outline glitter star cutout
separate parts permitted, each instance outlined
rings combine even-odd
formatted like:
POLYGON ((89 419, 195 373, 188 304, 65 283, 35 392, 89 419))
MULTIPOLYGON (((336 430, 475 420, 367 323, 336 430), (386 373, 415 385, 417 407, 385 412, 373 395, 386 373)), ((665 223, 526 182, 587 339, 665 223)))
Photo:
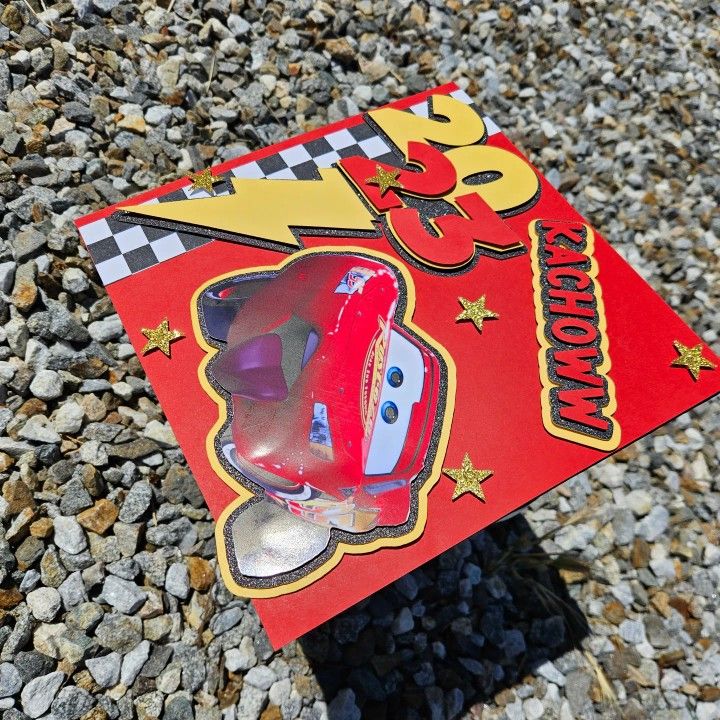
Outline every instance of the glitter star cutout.
POLYGON ((443 468, 443 472, 456 482, 456 486, 452 498, 453 501, 464 494, 469 492, 483 502, 485 502, 485 495, 481 485, 487 478, 493 475, 493 471, 488 469, 478 469, 474 468, 471 460, 466 452, 460 468, 456 469, 443 468))
POLYGON ((470 301, 463 297, 457 298, 464 309, 456 318, 456 322, 467 320, 471 320, 475 325, 478 331, 482 332, 484 320, 498 318, 498 314, 486 308, 485 303, 485 294, 475 301, 470 301))
POLYGON ((141 353, 145 355, 154 350, 159 349, 169 358, 171 354, 170 343, 185 336, 181 331, 174 329, 170 330, 168 319, 166 318, 155 328, 142 328, 141 332, 148 340, 141 353))
POLYGON ((392 187, 403 188, 403 185, 397 180, 400 170, 398 169, 389 171, 384 169, 381 165, 376 165, 376 172, 375 176, 366 179, 365 183, 379 186, 381 197, 392 187))
POLYGON ((193 192, 197 190, 204 190, 212 195, 213 191, 213 185, 221 181, 222 179, 212 175, 210 167, 186 177, 191 181, 193 192))
POLYGON ((675 340, 673 344, 679 355, 671 364, 675 366, 687 368, 695 381, 699 378, 701 368, 712 369, 716 368, 716 365, 702 356, 703 347, 702 342, 691 348, 686 346, 679 341, 675 340))

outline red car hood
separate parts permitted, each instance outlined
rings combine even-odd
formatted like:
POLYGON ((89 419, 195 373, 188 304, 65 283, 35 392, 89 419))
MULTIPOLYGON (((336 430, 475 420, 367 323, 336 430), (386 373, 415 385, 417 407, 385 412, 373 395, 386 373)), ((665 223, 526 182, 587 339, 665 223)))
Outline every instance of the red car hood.
POLYGON ((226 352, 229 358, 234 348, 249 348, 248 357, 266 351, 267 362, 249 382, 252 390, 234 394, 232 432, 238 457, 292 483, 305 482, 341 500, 362 483, 366 451, 376 416, 388 337, 399 295, 396 276, 383 264, 361 256, 322 255, 299 259, 274 277, 240 309, 230 327, 226 352), (311 442, 311 430, 317 403, 326 406, 330 445, 311 442), (277 343, 278 334, 283 335, 283 343, 277 343))

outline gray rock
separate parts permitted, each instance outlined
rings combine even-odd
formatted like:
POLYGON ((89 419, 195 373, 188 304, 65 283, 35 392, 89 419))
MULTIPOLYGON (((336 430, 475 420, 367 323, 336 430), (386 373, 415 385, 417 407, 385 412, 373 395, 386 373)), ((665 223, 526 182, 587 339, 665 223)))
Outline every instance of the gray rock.
MULTIPOLYGON (((16 317, 8 321, 5 325, 5 330, 7 337, 7 343, 13 353, 19 357, 24 357, 30 336, 27 324, 22 318, 16 317)), ((5 382, 9 382, 11 377, 2 378, 5 382)), ((12 374, 14 375, 14 368, 8 365, 8 370, 12 369, 12 374)))
POLYGON ((669 646, 671 642, 671 636, 661 618, 655 615, 651 615, 644 618, 644 622, 647 639, 653 647, 660 648, 665 648, 669 646))
POLYGON ((669 522, 669 512, 663 505, 656 505, 645 518, 638 523, 637 530, 639 535, 649 542, 653 542, 659 538, 667 529, 669 522))
POLYGON ((141 528, 139 523, 127 524, 120 522, 116 522, 113 527, 113 532, 118 541, 118 547, 121 553, 126 556, 133 555, 136 551, 139 540, 141 528))
POLYGON ((328 704, 328 715, 335 720, 361 720, 361 709, 357 706, 355 694, 351 689, 346 688, 340 690, 332 701, 328 704))
POLYGON ((576 670, 569 673, 566 677, 565 693, 573 712, 572 717, 579 717, 584 716, 592 707, 592 701, 589 694, 592 683, 592 678, 585 672, 581 670, 576 670))
POLYGON ((239 647, 227 650, 225 654, 225 666, 231 672, 245 671, 251 669, 257 662, 257 658, 251 637, 246 636, 242 638, 239 647))
POLYGON ((91 633, 103 618, 104 612, 100 605, 94 602, 83 602, 70 609, 65 617, 66 623, 86 632, 91 633))
MULTIPOLYGON (((165 712, 163 717, 167 720, 194 720, 193 706, 188 698, 178 694, 171 698, 166 705, 165 712)), ((238 719, 243 716, 238 713, 238 719)))
POLYGON ((94 118, 93 112, 86 106, 76 101, 70 101, 63 104, 62 109, 63 115, 72 122, 82 124, 89 124, 93 122, 94 118))
POLYGON ((645 629, 643 623, 640 621, 626 619, 622 621, 619 627, 619 634, 625 641, 633 645, 640 644, 646 640, 645 629))
POLYGON ((670 691, 676 691, 685 684, 685 678, 681 673, 674 669, 670 668, 665 670, 663 673, 660 685, 663 690, 670 691))
POLYGON ((251 26, 247 21, 240 16, 235 14, 230 14, 227 18, 227 27, 232 32, 235 37, 241 37, 250 32, 251 26))
POLYGON ((55 666, 55 661, 51 658, 41 653, 34 650, 18 652, 14 658, 14 665, 21 675, 23 684, 27 684, 31 680, 40 676, 45 675, 51 672, 55 666))
POLYGON ((109 688, 114 686, 119 682, 121 669, 122 657, 118 652, 112 652, 106 655, 87 659, 85 662, 87 668, 95 681, 102 688, 109 688))
POLYGON ((534 669, 536 674, 561 687, 565 685, 565 677, 549 659, 534 669))
POLYGON ((463 692, 458 688, 452 688, 446 695, 445 699, 446 715, 449 720, 453 720, 459 716, 463 708, 465 700, 463 692))
POLYGON ((63 341, 67 341, 79 343, 89 341, 89 333, 75 315, 69 312, 66 307, 59 302, 47 299, 48 313, 50 320, 50 330, 54 336, 63 341))
POLYGON ((631 543, 635 536, 635 529, 636 521, 633 512, 628 508, 615 508, 612 524, 613 529, 615 533, 617 543, 623 545, 631 543))
POLYGON ((79 453, 79 457, 82 462, 98 467, 102 467, 108 463, 108 452, 104 443, 96 440, 89 440, 81 445, 79 453))
POLYGON ((65 401, 51 417, 51 422, 56 432, 66 434, 73 434, 78 432, 81 428, 84 416, 84 411, 80 405, 73 401, 65 401))
POLYGON ((237 706, 238 718, 243 718, 243 720, 258 720, 262 711, 267 703, 267 692, 248 684, 244 684, 242 688, 239 701, 237 706))
POLYGON ((697 716, 697 720, 718 720, 720 717, 720 709, 717 702, 698 702, 695 709, 697 716))
POLYGON ((28 442, 20 441, 15 441, 11 438, 7 437, 0 437, 0 452, 3 452, 14 458, 18 458, 24 454, 34 452, 35 450, 34 446, 28 442))
POLYGON ((160 675, 167 665, 173 652, 171 646, 155 644, 152 648, 151 654, 149 658, 142 668, 141 673, 141 677, 156 678, 160 675))
POLYGON ((78 554, 70 554, 61 550, 60 553, 60 558, 64 566, 69 570, 74 572, 86 570, 94 565, 93 557, 88 549, 78 554))
POLYGON ((131 488, 122 505, 119 515, 119 520, 124 523, 132 523, 141 518, 150 507, 153 496, 152 486, 147 481, 141 481, 134 484, 131 488))
POLYGON ((131 687, 150 655, 151 646, 149 640, 143 640, 132 650, 126 654, 123 660, 120 679, 121 683, 127 687, 131 687))
POLYGON ((408 573, 395 582, 395 586, 402 595, 411 601, 415 600, 419 591, 417 583, 412 574, 408 573))
POLYGON ((140 566, 136 559, 125 557, 111 562, 106 566, 108 571, 113 575, 117 576, 125 580, 134 580, 140 572, 140 566))
POLYGON ((178 446, 176 438, 169 425, 152 419, 146 426, 143 432, 144 436, 156 442, 163 448, 173 448, 178 446))
POLYGON ((3 716, 3 720, 28 720, 28 716, 23 713, 19 710, 10 706, 15 703, 12 699, 7 698, 0 701, 0 706, 4 711, 3 716))
POLYGON ((22 708, 28 717, 33 718, 37 718, 44 714, 50 707, 65 678, 65 673, 58 671, 32 679, 24 688, 21 693, 21 700, 22 708))
POLYGON ((57 589, 50 587, 41 587, 27 594, 26 600, 34 617, 43 622, 52 622, 60 609, 62 604, 62 600, 60 594, 57 589))
MULTIPOLYGON (((4 641, 0 655, 0 661, 12 661, 16 652, 27 645, 32 635, 33 627, 33 622, 31 614, 28 608, 21 606, 14 611, 15 619, 15 626, 9 633, 4 629, 2 637, 4 641)), ((22 669, 18 666, 18 668, 22 673, 22 669)))
POLYGON ((74 517, 58 515, 53 519, 54 531, 54 542, 60 549, 71 554, 77 554, 83 551, 87 546, 87 539, 82 528, 74 517))
POLYGON ((148 594, 134 583, 130 581, 122 579, 114 575, 111 575, 107 577, 103 586, 102 596, 105 601, 120 612, 126 614, 131 614, 137 611, 145 602, 148 594))
POLYGON ((145 111, 145 118, 146 122, 152 125, 158 125, 163 124, 172 118, 172 108, 165 105, 156 105, 149 108, 145 111))
POLYGON ((72 573, 59 585, 58 590, 63 602, 64 608, 69 609, 75 607, 87 599, 87 593, 80 570, 72 573))
POLYGON ((95 704, 95 700, 88 691, 76 686, 70 685, 62 688, 52 703, 51 709, 53 718, 57 720, 77 720, 91 709, 95 704))
POLYGON ((16 266, 15 262, 11 261, 0 263, 0 292, 9 293, 13 285, 15 276, 16 266))
POLYGON ((244 680, 247 683, 263 690, 268 690, 277 679, 276 675, 268 666, 260 665, 251 668, 245 675, 244 680))
POLYGON ((63 391, 63 382, 60 376, 56 371, 47 369, 38 371, 30 384, 30 390, 34 396, 42 400, 52 400, 60 397, 63 391))
POLYGON ((165 579, 165 589, 172 595, 183 600, 187 598, 190 592, 190 586, 188 569, 184 562, 174 563, 168 568, 165 579))
POLYGON ((42 415, 35 415, 28 419, 18 433, 21 438, 35 442, 55 444, 60 443, 61 437, 50 424, 47 418, 42 415))
POLYGON ((523 703, 523 710, 527 719, 528 720, 538 720, 543 716, 544 712, 543 703, 537 698, 534 697, 526 699, 523 703))
POLYGON ((512 658, 517 656, 526 651, 526 646, 525 639, 521 631, 516 629, 509 629, 505 633, 503 648, 508 658, 512 658))
POLYGON ((281 713, 284 720, 292 718, 297 718, 303 706, 303 699, 299 693, 294 689, 290 692, 290 696, 283 701, 281 705, 281 713))
POLYGON ((195 648, 190 646, 185 643, 178 643, 174 649, 174 660, 180 662, 182 669, 182 687, 191 692, 195 692, 200 689, 207 675, 207 669, 202 657, 197 653, 195 648))
MULTIPOLYGON (((18 263, 22 262, 33 255, 34 253, 45 245, 46 239, 44 235, 33 228, 15 234, 16 235, 12 245, 15 257, 18 263)), ((25 160, 15 164, 13 169, 17 172, 22 172, 35 177, 32 173, 39 171, 40 176, 47 173, 47 167, 41 158, 31 160, 29 155, 25 160)))
POLYGON ((283 679, 273 683, 268 692, 269 703, 280 706, 289 699, 291 693, 292 685, 290 678, 283 679))
POLYGON ((117 614, 110 614, 105 616, 96 630, 95 636, 102 647, 122 653, 127 653, 139 644, 142 639, 142 620, 136 616, 128 616, 117 614))
POLYGON ((414 626, 414 620, 411 611, 406 607, 402 608, 392 624, 392 630, 393 634, 398 635, 406 633, 412 630, 414 626))
POLYGON ((124 331, 121 321, 116 314, 111 317, 92 322, 88 327, 88 331, 91 337, 98 342, 102 343, 119 339, 122 335, 124 331))
POLYGON ((210 628, 215 635, 220 635, 226 632, 239 623, 244 613, 243 608, 236 606, 225 610, 213 617, 210 623, 210 628))
POLYGON ((653 501, 652 497, 648 491, 641 489, 636 489, 628 493, 624 500, 624 504, 637 516, 642 517, 648 514, 651 510, 653 506, 653 501))
POLYGON ((93 500, 79 479, 72 479, 65 485, 60 504, 60 510, 63 515, 68 516, 75 515, 93 505, 93 500))
POLYGON ((20 672, 10 663, 5 662, 0 664, 0 698, 10 697, 18 693, 22 688, 23 682, 20 672))
POLYGON ((162 671, 156 679, 155 684, 156 688, 162 692, 168 695, 177 691, 180 686, 182 673, 182 665, 178 662, 172 662, 162 671))

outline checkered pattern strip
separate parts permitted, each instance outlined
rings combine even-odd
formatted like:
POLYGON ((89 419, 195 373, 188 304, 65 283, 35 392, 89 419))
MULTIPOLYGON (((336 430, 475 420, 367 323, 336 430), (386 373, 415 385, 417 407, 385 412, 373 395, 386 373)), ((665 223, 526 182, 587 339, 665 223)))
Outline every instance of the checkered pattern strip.
MULTIPOLYGON (((80 226, 79 232, 94 262, 102 282, 107 285, 213 241, 209 237, 120 221, 111 216, 80 226)), ((394 165, 396 158, 387 143, 364 121, 352 127, 332 132, 314 140, 292 146, 261 159, 242 162, 219 177, 223 180, 215 186, 215 195, 228 195, 231 190, 230 181, 232 177, 278 179, 318 179, 318 169, 330 167, 342 158, 358 155, 394 165)), ((190 185, 148 201, 152 203, 210 197, 205 191, 193 191, 190 185)), ((410 107, 409 111, 417 115, 427 116, 427 103, 424 101, 410 107)), ((450 95, 468 104, 473 102, 463 90, 455 90, 450 95)), ((497 126, 488 118, 484 118, 489 135, 499 132, 497 126)))

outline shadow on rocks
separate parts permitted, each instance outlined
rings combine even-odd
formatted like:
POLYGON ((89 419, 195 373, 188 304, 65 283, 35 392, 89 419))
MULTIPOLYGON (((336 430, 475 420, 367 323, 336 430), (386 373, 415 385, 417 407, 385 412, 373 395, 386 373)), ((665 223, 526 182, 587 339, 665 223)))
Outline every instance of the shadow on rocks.
POLYGON ((551 662, 576 646, 589 632, 585 617, 571 598, 560 572, 584 572, 583 563, 570 557, 551 557, 544 553, 524 517, 517 516, 477 534, 385 588, 299 640, 328 703, 329 720, 357 720, 361 718, 404 720, 457 718, 475 706, 479 718, 482 703, 494 699, 502 705, 502 691, 518 685, 526 677, 536 683, 564 683, 562 671, 551 662))

